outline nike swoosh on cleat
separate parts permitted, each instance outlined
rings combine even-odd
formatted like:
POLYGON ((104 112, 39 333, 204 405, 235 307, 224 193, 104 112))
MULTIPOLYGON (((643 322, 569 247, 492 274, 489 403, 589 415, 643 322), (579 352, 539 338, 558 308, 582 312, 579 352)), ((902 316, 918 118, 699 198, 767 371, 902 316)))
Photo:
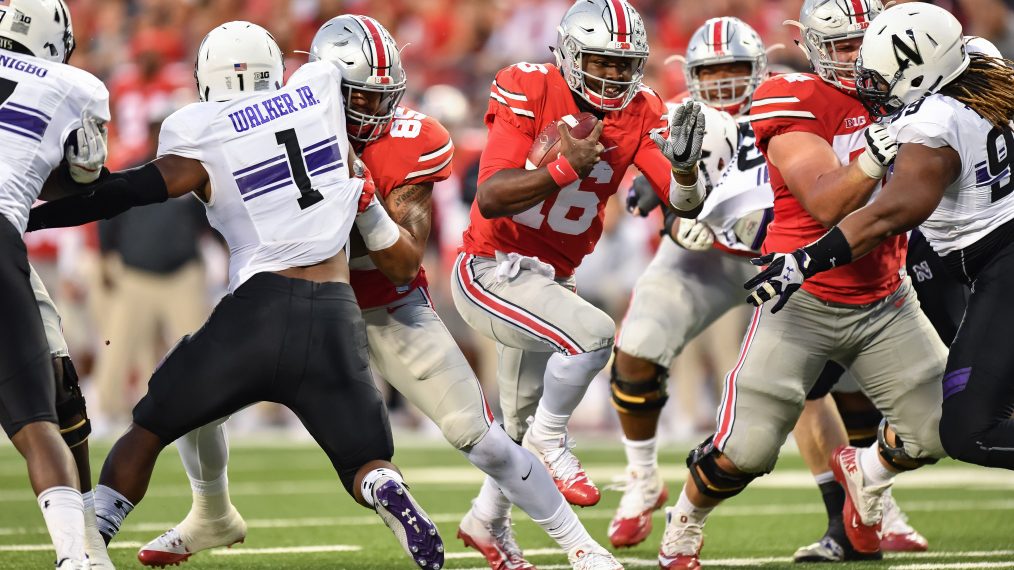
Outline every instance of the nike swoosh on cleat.
POLYGON ((527 474, 526 475, 521 477, 521 478, 523 481, 527 481, 532 472, 532 465, 530 464, 529 470, 527 474))

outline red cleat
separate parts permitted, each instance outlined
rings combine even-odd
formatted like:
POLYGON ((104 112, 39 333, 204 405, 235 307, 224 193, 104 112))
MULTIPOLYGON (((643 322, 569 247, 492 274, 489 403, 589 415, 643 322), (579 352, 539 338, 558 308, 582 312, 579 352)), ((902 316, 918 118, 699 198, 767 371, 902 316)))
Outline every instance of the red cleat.
POLYGON ((890 482, 879 485, 865 485, 864 478, 857 457, 858 448, 847 446, 839 446, 833 453, 830 464, 836 480, 840 483, 846 492, 846 498, 843 514, 846 535, 856 551, 865 554, 879 552, 881 544, 881 524, 883 516, 883 506, 882 495, 891 486, 890 482))
POLYGON ((628 467, 626 480, 623 484, 623 495, 616 513, 608 529, 608 536, 613 547, 632 547, 642 542, 650 535, 652 528, 652 513, 664 505, 668 499, 668 493, 660 474, 655 470, 645 473, 640 473, 628 467))
POLYGON ((703 525, 689 522, 688 518, 671 507, 666 509, 666 526, 658 556, 659 568, 665 570, 695 570, 701 568, 699 556, 703 541, 703 525))
POLYGON ((477 519, 470 510, 465 516, 460 525, 456 536, 462 540, 465 546, 475 549, 485 557, 492 570, 537 570, 535 566, 523 558, 523 554, 513 535, 510 520, 506 520, 504 524, 496 526, 477 519))
POLYGON ((592 506, 598 503, 601 497, 599 490, 590 479, 576 457, 572 452, 573 441, 565 435, 560 440, 558 447, 552 447, 544 449, 533 443, 530 437, 531 430, 525 434, 522 444, 542 460, 548 470, 561 493, 570 504, 583 507, 592 506))
POLYGON ((922 552, 928 550, 928 540, 923 536, 907 522, 907 518, 891 495, 886 493, 883 497, 884 511, 882 526, 883 532, 881 543, 881 549, 890 552, 922 552))

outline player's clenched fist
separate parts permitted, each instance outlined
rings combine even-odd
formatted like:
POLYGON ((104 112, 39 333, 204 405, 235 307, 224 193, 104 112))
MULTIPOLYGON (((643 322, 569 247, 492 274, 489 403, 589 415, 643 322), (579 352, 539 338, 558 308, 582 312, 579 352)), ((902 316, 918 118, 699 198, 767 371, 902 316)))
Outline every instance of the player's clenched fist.
POLYGON ((560 134, 561 146, 561 154, 565 157, 579 177, 583 178, 588 175, 604 150, 604 146, 599 141, 603 128, 602 120, 597 122, 589 135, 583 139, 577 139, 571 136, 570 128, 561 120, 557 125, 560 134))

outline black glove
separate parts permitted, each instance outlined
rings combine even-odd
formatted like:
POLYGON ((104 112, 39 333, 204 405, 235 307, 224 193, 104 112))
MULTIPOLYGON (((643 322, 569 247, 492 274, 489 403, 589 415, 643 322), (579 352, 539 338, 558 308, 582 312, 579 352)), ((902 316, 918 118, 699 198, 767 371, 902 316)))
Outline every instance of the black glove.
POLYGON ((777 296, 778 300, 770 312, 776 313, 786 304, 790 296, 802 286, 804 280, 818 273, 852 262, 851 247, 841 230, 835 225, 820 239, 804 247, 789 253, 772 253, 750 260, 756 266, 769 266, 744 284, 745 289, 754 289, 745 301, 757 307, 777 296))
POLYGON ((661 204, 661 200, 655 192, 650 183, 645 176, 639 175, 633 180, 632 185, 627 194, 626 205, 628 212, 644 217, 648 216, 650 212, 661 204))

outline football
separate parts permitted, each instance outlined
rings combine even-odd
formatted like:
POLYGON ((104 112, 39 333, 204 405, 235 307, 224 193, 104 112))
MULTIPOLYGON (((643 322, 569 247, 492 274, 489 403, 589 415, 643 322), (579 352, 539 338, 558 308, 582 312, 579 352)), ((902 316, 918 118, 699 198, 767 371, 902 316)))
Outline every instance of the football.
POLYGON ((598 120, 592 113, 582 112, 575 115, 565 115, 560 119, 547 124, 537 137, 532 146, 527 159, 526 166, 527 170, 533 170, 555 160, 560 152, 561 138, 557 127, 558 123, 562 121, 570 127, 570 135, 576 139, 586 138, 593 130, 598 120))

